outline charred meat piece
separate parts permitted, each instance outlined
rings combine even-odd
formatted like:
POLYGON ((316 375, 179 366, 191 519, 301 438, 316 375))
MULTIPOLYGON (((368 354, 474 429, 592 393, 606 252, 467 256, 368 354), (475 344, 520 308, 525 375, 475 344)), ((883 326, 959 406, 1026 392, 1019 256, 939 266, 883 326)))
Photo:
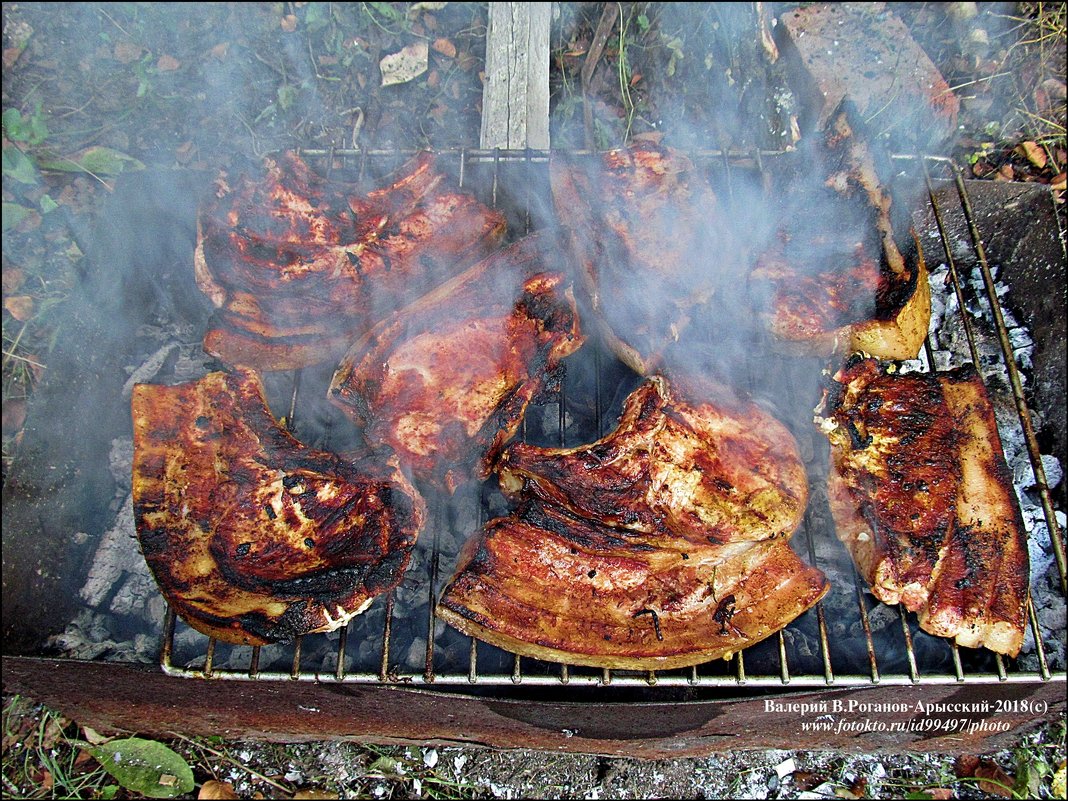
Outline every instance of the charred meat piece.
POLYGON ((592 158, 553 154, 549 165, 555 211, 567 232, 570 251, 578 266, 587 299, 606 341, 619 358, 639 374, 649 374, 662 364, 667 350, 672 350, 693 318, 724 282, 723 274, 739 274, 731 264, 730 233, 720 214, 717 198, 689 159, 668 147, 642 142, 592 158))
POLYGON ((344 457, 306 448, 275 422, 266 404, 261 383, 255 372, 240 370, 232 373, 214 372, 195 382, 175 386, 135 385, 132 402, 134 441, 133 493, 136 525, 141 549, 167 601, 191 627, 226 642, 255 645, 289 640, 304 633, 333 630, 366 609, 375 595, 393 588, 402 578, 426 514, 424 502, 393 463, 355 463, 344 457))
POLYGON ((838 536, 847 546, 876 598, 918 613, 920 627, 932 634, 953 638, 960 645, 1016 656, 1022 646, 1029 585, 1029 564, 1025 530, 1005 460, 993 410, 981 379, 971 366, 948 372, 899 375, 885 372, 875 360, 855 358, 840 369, 826 393, 818 420, 832 443, 828 494, 838 536))
POLYGON ((930 319, 930 292, 925 264, 917 241, 915 259, 906 260, 898 245, 892 196, 881 184, 872 149, 855 133, 848 112, 840 111, 807 161, 815 166, 794 177, 782 194, 781 223, 770 246, 759 254, 749 275, 751 301, 778 349, 793 353, 823 355, 861 351, 886 359, 915 359, 927 331, 930 319), (821 182, 814 186, 813 173, 821 182))
POLYGON ((332 378, 329 395, 363 430, 369 444, 388 444, 418 479, 451 491, 474 474, 485 477, 494 458, 518 428, 528 403, 543 390, 562 358, 575 351, 583 341, 571 288, 564 274, 546 269, 547 238, 533 233, 481 262, 379 324, 351 347, 332 378))
POLYGON ((679 668, 726 657, 773 634, 815 604, 830 589, 824 574, 802 562, 783 539, 710 546, 701 551, 671 547, 661 532, 654 537, 577 518, 562 509, 530 502, 513 515, 490 520, 461 550, 457 569, 436 607, 438 616, 462 632, 521 655, 578 665, 634 670, 679 668))
POLYGON ((505 449, 497 466, 502 490, 514 497, 528 495, 561 506, 589 520, 642 533, 653 540, 663 535, 669 542, 690 541, 697 549, 717 544, 791 537, 804 514, 808 489, 806 473, 793 436, 785 426, 754 403, 742 400, 722 386, 670 383, 658 375, 648 379, 628 397, 617 429, 593 444, 567 449, 544 448, 517 442, 505 449))
POLYGON ((430 153, 419 154, 404 166, 391 186, 362 194, 354 186, 325 180, 314 173, 296 154, 288 153, 266 161, 262 173, 217 179, 215 195, 200 209, 195 265, 198 285, 217 308, 204 339, 204 350, 230 364, 266 370, 292 369, 337 358, 376 322, 478 260, 500 242, 505 228, 504 218, 468 194, 449 190, 430 153))

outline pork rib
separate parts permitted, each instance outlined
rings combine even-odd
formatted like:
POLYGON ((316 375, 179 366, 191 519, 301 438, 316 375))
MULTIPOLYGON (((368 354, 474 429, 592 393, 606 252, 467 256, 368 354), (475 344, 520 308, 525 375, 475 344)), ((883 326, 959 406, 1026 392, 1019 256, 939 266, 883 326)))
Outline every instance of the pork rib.
POLYGON ((681 384, 656 376, 648 379, 627 398, 617 429, 595 443, 567 449, 545 448, 517 442, 505 449, 497 466, 502 490, 513 497, 528 495, 567 508, 575 514, 600 523, 653 535, 661 532, 670 539, 689 538, 699 547, 721 543, 791 537, 804 514, 808 493, 807 477, 793 436, 783 424, 751 402, 742 400, 725 388, 708 384, 684 391, 681 384))
POLYGON ((679 668, 730 656, 776 632, 820 600, 830 587, 822 573, 802 562, 783 539, 738 543, 697 551, 688 547, 672 548, 663 539, 582 520, 557 507, 531 503, 513 515, 492 520, 462 548, 456 572, 437 603, 437 615, 462 632, 521 655, 579 665, 634 670, 679 668))
POLYGON ((886 372, 875 360, 856 358, 840 368, 823 400, 821 426, 831 441, 831 468, 828 480, 829 501, 839 537, 846 545, 877 598, 918 613, 920 627, 932 634, 953 638, 958 644, 1016 656, 1022 646, 1029 585, 1029 564, 1025 529, 1015 497, 991 403, 979 375, 969 366, 949 372, 899 375, 886 372))
POLYGON ((240 370, 230 373, 214 372, 199 380, 175 386, 136 384, 133 394, 134 445, 133 490, 136 525, 142 551, 168 603, 195 629, 224 641, 254 645, 289 640, 303 633, 334 630, 367 608, 374 596, 395 586, 402 578, 426 514, 423 500, 394 464, 355 463, 339 455, 313 450, 301 444, 275 422, 265 402, 261 382, 253 371, 240 370))
POLYGON ((504 218, 468 194, 449 190, 432 154, 422 152, 404 166, 391 186, 361 195, 354 186, 327 181, 314 173, 296 154, 288 153, 266 161, 262 173, 243 173, 232 181, 225 175, 216 182, 216 194, 201 208, 194 261, 198 285, 217 308, 204 339, 204 350, 230 364, 266 370, 292 369, 337 358, 376 322, 479 259, 500 242, 505 228, 504 218))
POLYGON ((474 475, 486 478, 492 461, 517 429, 529 402, 543 390, 561 361, 584 342, 570 285, 563 273, 546 269, 549 246, 544 235, 532 234, 487 258, 379 324, 352 346, 335 372, 329 390, 330 399, 362 427, 369 444, 389 446, 419 480, 451 491, 474 475))

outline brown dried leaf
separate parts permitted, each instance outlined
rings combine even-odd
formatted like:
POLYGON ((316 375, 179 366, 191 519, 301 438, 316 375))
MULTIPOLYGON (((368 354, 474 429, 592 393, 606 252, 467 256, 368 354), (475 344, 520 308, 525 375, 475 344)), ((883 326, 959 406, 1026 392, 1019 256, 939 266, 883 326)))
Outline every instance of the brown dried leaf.
POLYGON ((431 46, 433 50, 451 59, 455 58, 457 54, 457 50, 454 44, 447 38, 437 38, 431 46))
POLYGON ((1033 165, 1040 169, 1045 167, 1048 161, 1046 152, 1043 147, 1032 141, 1026 141, 1015 147, 1015 152, 1024 157, 1033 165))
POLYGON ((791 774, 794 785, 801 791, 809 791, 823 783, 824 779, 816 774, 808 771, 796 771, 791 774))
MULTIPOLYGON (((10 435, 20 430, 25 422, 26 412, 26 402, 24 398, 8 398, 3 401, 1 414, 2 420, 2 430, 4 435, 10 435)), ((17 739, 10 742, 6 735, 3 742, 3 748, 5 752, 17 739)))
POLYGON ((172 56, 165 54, 160 56, 157 62, 157 69, 162 72, 174 71, 180 68, 181 62, 172 56))
POLYGON ((13 267, 4 267, 2 273, 2 289, 4 296, 16 291, 23 285, 25 278, 24 272, 21 269, 13 267))
POLYGON ((425 40, 420 40, 382 58, 379 63, 382 79, 381 86, 386 86, 408 82, 425 72, 428 68, 428 61, 429 49, 425 40))
POLYGON ((1066 178, 1068 178, 1068 173, 1062 172, 1050 180, 1050 186, 1052 190, 1065 190, 1068 186, 1066 183, 1066 178))
POLYGON ((1009 163, 1005 163, 998 169, 997 173, 994 177, 994 181, 1013 181, 1015 176, 1013 166, 1009 163))
POLYGON ((954 791, 949 788, 926 788, 922 791, 926 796, 935 801, 946 801, 954 798, 954 791))
POLYGON ((980 779, 978 786, 984 792, 1006 798, 1013 798, 1013 791, 1014 779, 1004 771, 996 764, 984 761, 975 771, 975 777, 980 779))
POLYGON ((338 799, 339 795, 334 792, 312 789, 306 790, 298 790, 292 797, 295 801, 299 799, 310 801, 316 801, 328 799, 338 799))
POLYGON ((54 787, 54 778, 52 773, 46 769, 42 771, 42 772, 38 780, 39 787, 43 790, 48 791, 54 787))
POLYGON ((143 51, 142 46, 126 41, 121 41, 116 43, 113 49, 113 56, 119 63, 127 64, 139 59, 143 51))
POLYGON ((280 26, 284 32, 292 32, 296 30, 298 20, 295 14, 286 14, 280 21, 280 26))
POLYGON ((979 758, 973 755, 965 754, 958 757, 955 761, 955 770, 957 778, 964 778, 973 777, 977 768, 979 767, 980 762, 979 758))
POLYGON ((202 786, 196 798, 206 801, 228 801, 239 798, 231 783, 212 779, 205 782, 202 786))
POLYGON ((230 44, 229 40, 218 44, 211 48, 209 52, 210 56, 220 61, 224 60, 227 57, 230 44))
POLYGON ((33 296, 23 295, 5 297, 3 303, 5 309, 19 322, 25 322, 33 317, 35 309, 35 304, 33 296))
POLYGON ((82 727, 83 738, 92 745, 99 745, 111 739, 111 736, 106 736, 87 726, 82 727))

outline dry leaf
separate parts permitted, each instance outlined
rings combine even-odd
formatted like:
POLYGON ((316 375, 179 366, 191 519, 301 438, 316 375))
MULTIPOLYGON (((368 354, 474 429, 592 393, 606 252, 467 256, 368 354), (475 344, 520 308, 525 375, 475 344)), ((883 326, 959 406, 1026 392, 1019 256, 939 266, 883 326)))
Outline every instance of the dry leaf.
POLYGON ((980 762, 979 758, 973 755, 965 754, 958 757, 955 761, 955 773, 958 778, 966 778, 974 776, 976 770, 979 766, 980 762))
POLYGON ((288 14, 283 17, 280 22, 280 26, 284 32, 292 32, 296 30, 298 20, 295 14, 288 14))
POLYGON ((1065 190, 1068 186, 1066 183, 1066 178, 1068 178, 1068 173, 1062 172, 1050 180, 1050 186, 1052 190, 1065 190))
POLYGON ((1066 798, 1066 764, 1063 760, 1056 770, 1053 776, 1051 786, 1051 793, 1053 797, 1062 799, 1066 798))
POLYGON ((315 801, 325 799, 338 799, 339 795, 335 792, 313 789, 307 790, 299 790, 291 797, 295 800, 300 799, 311 801, 315 801))
POLYGON ((113 55, 116 60, 124 64, 130 63, 140 58, 143 48, 139 45, 125 41, 121 41, 116 43, 113 49, 113 55))
MULTIPOLYGON (((25 422, 26 412, 26 401, 22 398, 9 398, 4 400, 2 407, 2 430, 4 435, 10 435, 20 430, 25 422)), ((10 746, 5 737, 5 750, 10 746)))
POLYGON ((18 268, 9 268, 5 266, 2 272, 2 290, 4 295, 7 295, 18 290, 23 284, 25 279, 24 272, 18 268))
POLYGON ((1040 169, 1046 166, 1048 159, 1043 147, 1032 141, 1025 141, 1016 147, 1015 150, 1018 154, 1025 157, 1031 164, 1040 169))
POLYGON ((218 44, 211 48, 209 52, 212 57, 221 61, 225 59, 228 53, 230 42, 226 41, 218 44))
POLYGON ((157 69, 162 72, 174 71, 180 68, 181 62, 170 55, 164 54, 157 60, 157 69))
POLYGON ((974 776, 980 780, 978 786, 983 792, 1008 798, 1013 797, 1012 788, 1015 780, 994 763, 984 762, 977 767, 974 776))
POLYGON ((949 788, 926 788, 922 791, 926 796, 935 801, 946 801, 954 798, 954 791, 949 788))
POLYGON ((405 83, 420 75, 428 69, 429 47, 423 39, 404 48, 396 53, 388 55, 382 58, 379 64, 382 76, 382 86, 405 83))
POLYGON ((54 785, 54 778, 52 773, 47 770, 43 770, 43 772, 39 779, 39 785, 41 789, 47 791, 52 789, 54 785))
POLYGON ((447 38, 438 38, 432 45, 433 50, 451 59, 456 57, 457 50, 454 44, 447 38))
POLYGON ((994 181, 1012 181, 1014 178, 1014 169, 1010 163, 1006 163, 1001 166, 994 177, 994 181))
POLYGON ((24 322, 33 317, 35 306, 34 299, 30 296, 19 295, 17 296, 9 296, 4 298, 4 307, 18 322, 24 322))
POLYGON ((198 794, 197 798, 205 801, 228 801, 239 798, 234 789, 232 784, 228 782, 224 782, 212 779, 204 782, 198 794))
POLYGON ((99 745, 111 739, 111 737, 103 735, 88 726, 83 726, 82 729, 83 736, 87 742, 93 745, 99 745))

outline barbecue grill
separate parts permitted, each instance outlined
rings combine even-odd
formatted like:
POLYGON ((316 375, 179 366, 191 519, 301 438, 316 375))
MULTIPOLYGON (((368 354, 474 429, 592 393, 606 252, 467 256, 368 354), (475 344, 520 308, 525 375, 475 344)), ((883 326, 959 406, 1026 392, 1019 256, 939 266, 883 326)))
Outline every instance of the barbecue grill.
MULTIPOLYGON (((1017 660, 963 648, 920 631, 913 615, 875 602, 836 538, 822 489, 827 445, 810 420, 824 360, 776 356, 762 349, 745 367, 743 382, 756 399, 772 406, 798 438, 809 471, 813 498, 793 545, 808 561, 828 573, 833 589, 822 602, 776 635, 725 660, 680 670, 639 672, 582 668, 516 656, 461 635, 435 619, 434 602, 448 577, 459 545, 504 505, 492 482, 465 485, 453 498, 430 498, 430 518, 404 582, 337 633, 304 636, 288 646, 242 647, 221 644, 192 630, 166 609, 142 635, 158 646, 159 662, 82 660, 46 655, 57 641, 44 636, 4 660, 5 685, 55 704, 90 725, 151 731, 236 732, 278 738, 345 736, 534 747, 649 756, 679 755, 726 748, 774 746, 795 735, 808 745, 872 749, 901 747, 972 749, 1064 710, 1065 635, 1050 635, 1045 606, 1064 598, 1066 570, 1057 501, 1048 485, 1028 392, 1034 382, 1018 364, 1022 330, 1005 307, 969 186, 951 162, 941 157, 893 155, 894 183, 921 189, 914 211, 929 268, 945 279, 935 306, 949 309, 936 338, 929 337, 919 358, 901 369, 925 370, 968 361, 980 365, 997 405, 1012 414, 998 416, 1006 446, 1020 449, 1033 472, 1038 515, 1027 515, 1034 538, 1044 525, 1053 547, 1053 596, 1033 591, 1025 650, 1017 660), (800 733, 797 703, 833 712, 852 699, 880 712, 874 724, 800 733), (924 716, 915 711, 918 700, 957 711, 924 716), (786 376, 790 394, 767 380, 786 376), (966 250, 952 226, 964 225, 966 250)), ((529 411, 519 436, 548 445, 572 446, 601 436, 613 427, 623 398, 638 380, 594 339, 568 359, 554 392, 529 411)), ((546 151, 463 150, 440 154, 456 181, 508 215, 512 233, 550 225, 546 151)), ((272 377, 268 387, 272 408, 302 440, 321 447, 344 444, 325 399, 326 374, 310 369, 272 377)), ((690 154, 728 204, 773 191, 796 153, 711 151, 690 154)), ((302 154, 324 172, 369 181, 399 165, 410 153, 368 150, 305 150, 302 154)), ((1037 345, 1064 350, 1062 340, 1037 345)), ((5 608, 10 596, 5 565, 5 608)), ((709 358, 717 358, 710 335, 709 358)))

